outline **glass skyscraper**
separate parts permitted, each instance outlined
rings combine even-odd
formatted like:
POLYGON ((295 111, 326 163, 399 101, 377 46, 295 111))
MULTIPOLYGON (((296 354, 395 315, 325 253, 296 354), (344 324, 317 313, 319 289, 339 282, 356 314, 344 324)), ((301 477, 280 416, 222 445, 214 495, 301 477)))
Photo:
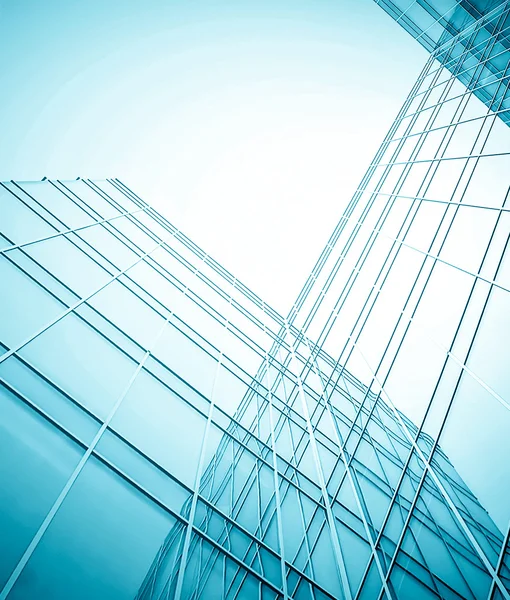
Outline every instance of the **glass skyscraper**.
POLYGON ((429 51, 434 54, 435 58, 451 72, 477 97, 495 112, 499 112, 500 118, 508 124, 510 119, 500 101, 500 94, 506 93, 500 84, 507 74, 508 62, 507 55, 510 45, 510 38, 506 14, 507 2, 499 0, 422 0, 410 1, 376 0, 378 4, 429 51))
POLYGON ((510 332, 510 208, 509 61, 510 2, 379 2, 432 53, 428 61, 287 316, 280 315, 117 179, 0 183, 0 315, 0 599, 285 599, 510 599, 510 378, 508 343, 510 332))

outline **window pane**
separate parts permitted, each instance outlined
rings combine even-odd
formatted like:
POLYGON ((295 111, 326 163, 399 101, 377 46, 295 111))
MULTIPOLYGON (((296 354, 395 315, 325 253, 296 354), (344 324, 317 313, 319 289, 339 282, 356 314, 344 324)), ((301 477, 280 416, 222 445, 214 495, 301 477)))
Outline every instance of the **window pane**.
POLYGON ((143 452, 187 485, 192 487, 195 480, 205 426, 205 418, 188 405, 174 393, 146 371, 142 371, 137 377, 111 423, 111 427, 117 431, 143 452))
POLYGON ((58 600, 98 598, 112 600, 132 600, 140 587, 154 557, 168 532, 175 524, 175 520, 143 495, 97 460, 90 458, 33 554, 10 595, 14 599, 44 597, 58 600))
POLYGON ((66 436, 28 406, 2 385, 0 385, 0 477, 0 532, 0 585, 4 584, 10 575, 52 506, 78 462, 83 451, 66 436))
POLYGON ((136 363, 119 350, 72 312, 22 349, 20 354, 79 402, 101 418, 105 418, 116 400, 122 392, 136 368, 136 363))

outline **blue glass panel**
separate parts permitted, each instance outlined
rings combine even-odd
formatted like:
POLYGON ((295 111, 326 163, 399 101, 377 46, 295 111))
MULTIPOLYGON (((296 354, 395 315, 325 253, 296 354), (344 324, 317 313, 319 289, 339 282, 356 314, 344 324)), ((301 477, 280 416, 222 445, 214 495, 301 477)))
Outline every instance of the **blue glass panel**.
POLYGON ((111 321, 120 329, 146 349, 151 349, 165 321, 164 318, 137 296, 126 286, 124 281, 117 280, 111 283, 92 298, 88 303, 111 321), (137 318, 132 318, 135 313, 137 318))
POLYGON ((203 349, 171 323, 164 331, 153 350, 153 355, 160 360, 179 376, 207 397, 211 397, 218 362, 210 355, 205 353, 203 349))
POLYGON ((3 235, 11 241, 4 246, 9 246, 12 244, 18 244, 38 239, 42 237, 54 234, 58 230, 44 221, 40 216, 17 198, 15 194, 24 195, 11 185, 12 193, 0 185, 0 213, 2 216, 1 224, 3 235))
POLYGON ((30 403, 37 407, 72 435, 85 444, 89 444, 92 440, 100 427, 100 422, 87 412, 59 389, 55 384, 50 382, 33 368, 19 358, 14 355, 0 364, 0 377, 26 399, 30 403))
POLYGON ((135 448, 121 438, 114 432, 106 430, 97 444, 95 452, 140 486, 159 501, 176 513, 180 513, 190 497, 190 491, 177 482, 173 477, 169 476, 169 472, 157 464, 144 454, 140 448, 135 448))
POLYGON ((89 255, 94 253, 94 248, 86 248, 86 252, 82 250, 65 237, 60 236, 28 247, 26 252, 42 266, 49 271, 63 283, 68 286, 81 297, 87 296, 107 283, 111 279, 114 268, 110 266, 108 271, 92 260, 89 255))
POLYGON ((50 322, 65 310, 64 305, 45 291, 43 287, 30 278, 5 257, 0 256, 0 280, 5 289, 11 292, 0 294, 0 313, 2 317, 0 321, 0 340, 6 345, 11 348, 24 341, 32 334, 50 322))
POLYGON ((39 597, 88 599, 92 598, 130 600, 135 596, 164 538, 175 522, 173 518, 151 502, 134 488, 94 458, 89 460, 63 503, 21 575, 10 596, 14 599, 39 597))
MULTIPOLYGON (((510 451, 510 441, 507 434, 510 423, 510 411, 504 406, 479 383, 467 374, 464 374, 455 396, 440 442, 442 448, 451 461, 454 467, 467 486, 489 514, 501 531, 505 531, 510 517, 509 507, 506 499, 510 493, 510 475, 508 471, 508 458, 510 451)), ((491 360, 483 359, 488 368, 498 370, 498 358, 491 360)))
POLYGON ((393 569, 390 580, 396 593, 396 598, 400 600, 406 600, 409 598, 413 598, 413 600, 420 600, 437 599, 441 597, 432 589, 424 584, 416 577, 410 574, 409 572, 397 565, 393 569))
POLYGON ((71 313, 54 325, 22 349, 21 355, 68 393, 75 399, 101 418, 105 418, 128 383, 136 368, 136 364, 78 317, 71 313))
POLYGON ((66 436, 4 387, 0 385, 0 477, 0 527, 0 584, 4 584, 34 536, 79 461, 83 450, 66 436))
POLYGON ((195 480, 205 428, 205 418, 174 393, 146 371, 142 371, 135 380, 112 421, 111 426, 138 448, 188 486, 193 486, 195 480))
POLYGON ((126 243, 119 234, 115 234, 114 230, 123 217, 114 221, 109 225, 97 225, 80 231, 78 235, 94 248, 100 252, 116 267, 121 270, 126 268, 133 264, 142 253, 142 252, 132 247, 131 243, 126 243))
POLYGON ((341 599, 345 597, 340 580, 338 567, 336 561, 331 539, 331 535, 328 527, 324 527, 321 532, 312 553, 312 561, 313 569, 316 581, 325 589, 335 597, 341 599))

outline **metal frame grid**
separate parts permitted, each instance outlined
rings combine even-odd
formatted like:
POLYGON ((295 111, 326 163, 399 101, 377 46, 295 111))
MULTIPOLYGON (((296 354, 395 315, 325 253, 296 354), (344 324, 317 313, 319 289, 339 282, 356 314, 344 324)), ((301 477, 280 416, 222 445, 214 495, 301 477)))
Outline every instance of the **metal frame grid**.
MULTIPOLYGON (((175 520, 146 580, 140 597, 191 597, 211 592, 207 583, 222 565, 221 597, 242 597, 246 593, 275 597, 362 597, 363 590, 375 585, 394 598, 390 583, 382 581, 388 556, 377 547, 376 532, 360 480, 392 490, 384 469, 372 469, 348 446, 354 437, 358 446, 369 440, 381 466, 383 460, 400 469, 410 446, 390 408, 308 338, 252 295, 241 292, 243 285, 216 267, 216 263, 118 182, 80 182, 80 192, 91 191, 87 204, 73 190, 78 184, 44 181, 33 190, 26 184, 4 184, 7 201, 40 216, 58 218, 47 210, 55 198, 65 199, 69 217, 71 206, 94 215, 95 222, 72 227, 59 213, 57 230, 26 242, 8 237, 1 257, 59 300, 59 314, 6 350, 0 359, 0 372, 3 388, 83 449, 81 457, 14 568, 1 594, 7 598, 26 568, 90 461, 98 461, 175 520), (131 359, 133 371, 108 413, 102 416, 86 404, 87 396, 79 398, 22 350, 73 315, 131 359), (196 473, 190 486, 117 427, 114 419, 135 385, 146 373, 206 421, 196 473), (254 378, 206 340, 217 330, 193 331, 159 296, 159 285, 149 286, 133 268, 142 261, 168 280, 191 305, 201 301, 200 310, 247 346, 258 351, 259 371, 254 378), (28 254, 61 236, 93 262, 109 269, 107 282, 78 298, 73 281, 58 279, 57 270, 44 263, 45 254, 28 254), (116 281, 161 317, 150 342, 144 345, 91 300, 116 281), (199 362, 215 356, 214 381, 208 395, 199 392, 188 378, 183 380, 175 366, 162 360, 156 350, 166 329, 176 325, 201 351, 199 362), (94 424, 94 435, 87 441, 72 419, 63 420, 64 413, 23 388, 28 371, 94 424), (108 240, 117 239, 126 247, 136 248, 137 257, 125 267, 112 260, 115 247, 110 243, 101 248, 81 236, 94 226, 108 231, 108 240), (146 468, 163 474, 167 489, 164 499, 130 463, 111 450, 114 443, 143 459, 146 468), (244 400, 237 396, 230 414, 220 405, 223 399, 216 390, 224 366, 243 384, 244 400), (165 252, 186 261, 188 280, 179 282, 163 262, 151 261, 156 249, 165 246, 165 252), (140 230, 150 234, 153 250, 134 242, 137 238, 120 224, 150 211, 156 223, 136 223, 140 230), (266 349, 237 333, 254 321, 258 306, 264 322, 257 327, 267 338, 266 349), (348 564, 344 549, 346 535, 368 561, 364 574, 348 564), (301 534, 289 543, 289 514, 300 514, 301 534), (110 217, 92 212, 96 198, 120 212, 110 217), (373 583, 367 554, 374 558, 380 583, 373 583), (206 282, 209 294, 197 295, 192 288, 200 281, 206 282), (243 513, 255 497, 257 518, 243 513), (320 568, 328 556, 338 575, 320 568), (155 235, 157 221, 167 231, 166 239, 155 235), (352 489, 355 505, 341 499, 348 489, 352 489), (223 298, 223 311, 214 310, 215 297, 223 298), (45 203, 35 199, 45 190, 49 193, 45 203), (224 283, 213 282, 213 268, 224 283), (186 260, 184 247, 193 249, 186 260)), ((477 504, 465 485, 448 475, 448 459, 443 455, 438 468, 470 505, 477 504)), ((413 500, 401 493, 395 502, 403 511, 413 500)), ((420 517, 435 528, 433 513, 424 509, 420 517)), ((410 470, 409 479, 416 489, 420 475, 410 470)), ((401 415, 411 432, 417 429, 401 415)), ((58 263, 60 256, 50 255, 58 263)))
MULTIPOLYGON (((72 446, 74 459, 57 479, 51 459, 40 465, 53 489, 32 501, 22 550, 6 549, 6 576, 0 599, 21 597, 29 585, 54 586, 53 597, 69 597, 64 578, 41 567, 56 541, 53 532, 66 525, 79 542, 62 568, 70 571, 78 560, 97 570, 82 580, 84 597, 98 597, 98 585, 121 585, 113 592, 142 599, 185 598, 510 598, 509 531, 494 523, 444 447, 468 382, 493 402, 487 409, 506 418, 509 400, 477 367, 477 341, 483 336, 496 292, 505 295, 510 291, 505 269, 510 227, 506 202, 508 186, 494 199, 468 200, 485 163, 509 159, 507 130, 508 64, 495 80, 487 81, 486 62, 507 56, 498 46, 508 25, 508 1, 444 44, 431 56, 290 312, 283 318, 118 180, 2 184, 2 277, 11 290, 2 299, 23 298, 23 302, 2 307, 10 317, 2 328, 0 376, 3 403, 29 412, 43 441, 47 425, 72 446), (128 544, 109 538, 108 558, 99 563, 79 550, 91 534, 81 519, 65 522, 66 514, 78 504, 85 524, 91 505, 78 503, 98 469, 118 487, 118 496, 96 494, 107 504, 127 506, 136 498, 144 506, 120 524, 128 544), (489 216, 478 252, 469 266, 450 248, 459 244, 457 225, 468 211, 489 216), (420 314, 438 300, 435 278, 441 270, 448 276, 439 280, 456 311, 445 311, 454 329, 440 340, 420 314), (396 385, 411 363, 425 372, 430 389, 418 414, 406 415, 398 396, 414 399, 412 389, 396 385), (143 514, 147 531, 154 518, 163 519, 148 550, 129 534, 143 514), (115 581, 115 561, 121 560, 138 585, 115 581), (460 303, 454 289, 460 279, 467 283, 460 303), (481 87, 492 95, 486 106, 477 100, 481 87), (426 362, 432 345, 440 361, 426 362), (418 237, 416 224, 426 228, 429 237, 418 237), (416 334, 420 342, 414 350, 406 344, 416 334), (387 335, 377 334, 381 323, 388 323, 387 335), (43 583, 30 583, 34 571, 43 583), (467 90, 459 83, 469 73, 467 90)), ((107 506, 99 530, 123 518, 107 506)))
MULTIPOLYGON (((494 110, 496 104, 493 99, 493 90, 505 66, 503 59, 510 46, 510 40, 508 36, 508 22, 495 31, 493 24, 495 17, 503 12, 505 3, 498 0, 492 2, 473 0, 449 0, 445 2, 414 0, 407 2, 394 2, 390 0, 375 0, 381 7, 430 52, 435 54, 437 60, 451 71, 455 70, 457 61, 461 60, 465 69, 457 70, 456 77, 467 86, 473 85, 471 91, 490 108, 494 110), (479 50, 491 35, 497 38, 492 52, 481 60, 479 50), (477 68, 483 63, 484 74, 479 77, 476 84, 470 83, 472 78, 470 71, 477 68), (466 43, 475 28, 478 38, 474 43, 466 43), (452 53, 449 49, 454 42, 457 46, 452 53)), ((508 124, 510 117, 506 111, 500 117, 508 124)))
MULTIPOLYGON (((291 314, 294 323, 326 349, 344 346, 337 362, 349 368, 353 355, 360 355, 375 386, 391 405, 391 395, 385 388, 404 345, 406 335, 414 323, 427 287, 438 264, 470 276, 471 290, 455 316, 457 328, 449 346, 434 341, 444 354, 443 366, 431 378, 437 378, 416 439, 409 438, 422 464, 423 476, 412 506, 419 502, 419 491, 427 478, 432 478, 493 579, 489 592, 497 597, 508 597, 500 573, 508 542, 508 529, 495 553, 484 551, 471 531, 474 526, 457 512, 454 501, 435 473, 433 455, 453 407, 464 401, 458 392, 462 382, 469 376, 503 408, 507 419, 508 401, 470 367, 470 353, 483 326, 484 313, 494 290, 509 291, 501 276, 507 249, 509 224, 507 218, 508 164, 498 171, 503 185, 500 195, 477 203, 464 202, 484 164, 498 157, 508 157, 508 131, 497 119, 502 113, 501 105, 508 96, 508 51, 506 65, 490 106, 500 102, 493 113, 476 101, 471 92, 483 74, 483 66, 474 71, 468 89, 459 94, 455 69, 451 74, 431 57, 348 208, 320 258, 291 314), (390 335, 377 360, 367 361, 363 351, 370 349, 371 338, 363 339, 363 332, 377 304, 392 284, 392 269, 403 252, 423 256, 407 297, 395 315, 390 335), (471 270, 444 258, 443 249, 453 235, 456 215, 467 208, 492 214, 491 226, 486 229, 479 265, 471 270), (436 226, 420 247, 410 241, 413 221, 423 227, 423 204, 438 205, 436 226), (450 161, 461 161, 461 169, 450 178, 451 196, 441 199, 427 194, 439 176, 438 169, 450 161), (434 447, 424 453, 419 446, 437 404, 442 408, 441 423, 434 426, 434 447), (458 130, 463 123, 474 123, 476 127, 468 136, 458 130), (438 126, 448 101, 455 104, 454 111, 446 112, 447 121, 438 126), (486 148, 495 142, 504 149, 498 152, 487 152, 486 148), (442 79, 440 98, 430 99, 442 79), (440 388, 451 376, 450 389, 446 392, 440 388), (335 325, 341 321, 341 334, 335 335, 335 325), (345 307, 352 299, 360 309, 345 307), (371 271, 368 265, 371 260, 379 266, 371 271), (367 280, 356 288, 357 283, 369 272, 367 280), (415 173, 420 164, 425 167, 416 178, 415 173), (458 151, 459 139, 465 150, 464 154, 458 151), (381 238, 386 238, 391 244, 380 244, 381 238), (465 120, 466 106, 472 117, 465 120), (407 183, 411 191, 402 193, 407 183), (438 390, 445 395, 437 400, 438 390), (429 135, 439 131, 441 137, 429 135), (333 298, 333 307, 326 302, 333 298), (448 153, 453 144, 455 151, 448 153)), ((486 40, 481 59, 493 51, 498 32, 508 20, 508 2, 493 13, 494 37, 486 40)), ((427 364, 427 322, 422 323, 423 350, 416 352, 414 365, 427 364)), ((487 27, 486 19, 470 29, 472 44, 478 41, 478 29, 487 27)), ((410 510, 396 549, 405 541, 406 528, 413 517, 410 510)), ((453 52, 456 40, 449 47, 441 46, 442 62, 448 49, 453 52)), ((482 180, 490 196, 490 178, 482 180)), ((505 355, 500 358, 500 369, 504 370, 505 355)), ((396 550, 391 563, 390 572, 397 558, 396 550)), ((464 240, 459 256, 470 241, 464 240)), ((447 287, 441 290, 447 298, 450 291, 447 287)), ((457 60, 456 69, 462 69, 462 62, 457 60)))

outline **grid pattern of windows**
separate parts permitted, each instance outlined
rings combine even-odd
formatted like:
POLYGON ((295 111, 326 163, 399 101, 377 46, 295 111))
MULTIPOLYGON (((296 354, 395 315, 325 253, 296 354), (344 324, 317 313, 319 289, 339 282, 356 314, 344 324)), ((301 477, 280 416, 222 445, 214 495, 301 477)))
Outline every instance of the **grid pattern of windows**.
MULTIPOLYGON (((445 488, 441 491, 458 524, 467 534, 491 574, 506 579, 503 570, 508 559, 510 472, 508 467, 510 415, 508 357, 509 312, 508 247, 510 228, 508 203, 510 164, 510 130, 502 116, 508 114, 509 52, 502 53, 505 68, 488 104, 471 92, 485 78, 484 59, 492 55, 508 22, 509 4, 505 3, 433 52, 294 305, 288 320, 396 410, 402 411, 420 430, 413 447, 420 457, 424 484, 433 472, 436 453, 444 451, 459 474, 502 532, 503 544, 492 550, 479 539, 474 527, 454 509, 455 496, 445 488), (464 50, 476 44, 480 65, 470 71, 472 80, 466 87, 457 76, 466 61, 471 64, 472 53, 464 50), (420 447, 426 438, 434 440, 430 451, 420 447)), ((490 595, 507 597, 501 588, 490 587, 490 595)), ((412 515, 406 525, 408 533, 412 527, 412 515)), ((474 597, 488 597, 480 589, 474 597)), ((418 492, 415 507, 423 500, 418 492)))
POLYGON ((0 600, 30 598, 187 599, 378 600, 426 598, 510 599, 509 512, 510 400, 507 360, 510 216, 508 206, 510 158, 508 115, 509 56, 504 42, 510 2, 499 2, 436 41, 430 58, 287 317, 275 311, 118 180, 0 183, 0 315, 0 474, 0 600))
MULTIPOLYGON (((436 58, 480 99, 493 110, 497 110, 501 103, 495 94, 501 80, 507 74, 508 52, 510 48, 510 21, 506 13, 507 1, 493 0, 375 0, 379 5, 428 50, 436 53, 436 58), (504 23, 498 23, 496 18, 504 15, 504 23), (486 52, 486 44, 490 40, 491 50, 486 52), (472 73, 476 70, 480 71, 474 78, 472 73)), ((510 125, 510 114, 503 111, 499 117, 510 125)))
POLYGON ((196 498, 197 481, 222 436, 233 428, 239 403, 253 385, 253 378, 284 325, 284 320, 175 228, 116 181, 95 182, 80 180, 71 182, 5 183, 0 188, 2 222, 1 277, 2 284, 0 338, 2 480, 1 523, 0 597, 103 598, 133 598, 169 529, 187 521, 180 511, 189 498, 196 498))
MULTIPOLYGON (((493 579, 477 550, 488 546, 496 556, 503 544, 502 534, 440 448, 372 387, 368 388, 316 344, 260 300, 118 181, 78 182, 9 183, 2 186, 3 241, 2 279, 15 294, 3 294, 2 311, 10 317, 2 323, 3 354, 0 359, 4 449, 3 478, 12 482, 2 502, 2 597, 20 598, 45 594, 49 597, 167 598, 336 598, 407 597, 418 592, 424 597, 479 597, 480 590, 488 590, 493 579)), ((504 589, 506 569, 502 564, 497 583, 504 589)))

